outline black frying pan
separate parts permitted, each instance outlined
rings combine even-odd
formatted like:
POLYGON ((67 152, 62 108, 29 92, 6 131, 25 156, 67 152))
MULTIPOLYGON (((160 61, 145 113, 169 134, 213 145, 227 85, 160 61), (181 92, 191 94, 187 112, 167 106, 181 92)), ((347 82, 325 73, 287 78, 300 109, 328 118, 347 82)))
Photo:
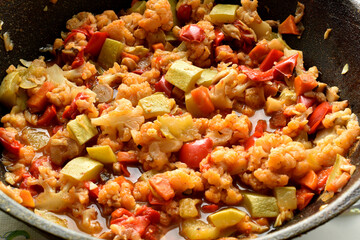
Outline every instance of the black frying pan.
MULTIPOLYGON (((360 2, 356 0, 300 0, 306 5, 305 17, 302 21, 306 28, 301 38, 285 36, 285 40, 292 48, 303 50, 306 67, 317 65, 321 73, 319 80, 341 89, 340 97, 349 100, 353 110, 359 117, 360 109, 360 69, 358 65, 360 61, 360 2), (323 35, 327 28, 333 28, 328 40, 324 40, 323 35), (349 63, 349 72, 345 75, 340 74, 345 63, 349 63)), ((110 9, 118 10, 128 7, 131 1, 109 0, 60 0, 54 5, 47 0, 34 0, 30 1, 16 0, 0 0, 0 19, 5 22, 2 32, 8 31, 14 43, 14 50, 10 52, 5 51, 4 46, 0 43, 0 78, 4 78, 6 68, 11 64, 19 65, 19 59, 31 60, 43 54, 38 49, 52 43, 55 38, 60 36, 60 32, 65 29, 66 20, 80 11, 88 11, 100 14, 103 10, 110 9), (48 11, 43 12, 44 6, 48 6, 48 11)), ((287 239, 299 235, 316 227, 336 216, 348 208, 360 198, 360 172, 358 168, 342 192, 334 197, 326 208, 319 212, 322 201, 315 201, 288 223, 260 239, 287 239)), ((69 230, 38 217, 34 213, 18 204, 0 192, 0 209, 33 226, 60 237, 67 239, 95 239, 86 235, 69 230)), ((263 19, 284 20, 290 13, 294 15, 297 0, 259 0, 259 12, 263 19)), ((359 167, 360 163, 360 151, 357 147, 351 157, 352 163, 359 167)), ((4 172, 0 170, 0 177, 4 172)))

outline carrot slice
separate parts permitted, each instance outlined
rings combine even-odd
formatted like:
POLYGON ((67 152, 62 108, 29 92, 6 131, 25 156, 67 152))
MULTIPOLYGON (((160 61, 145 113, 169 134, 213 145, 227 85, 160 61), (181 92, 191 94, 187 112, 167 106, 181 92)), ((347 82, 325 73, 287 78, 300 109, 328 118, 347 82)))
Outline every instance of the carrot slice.
POLYGON ((47 99, 46 94, 54 89, 56 87, 50 82, 44 82, 44 83, 37 92, 28 99, 27 104, 27 105, 32 113, 36 113, 41 112, 45 109, 47 103, 47 99))
POLYGON ((314 195, 311 191, 305 188, 302 188, 296 191, 297 204, 297 208, 300 210, 304 209, 310 202, 311 200, 314 195))
POLYGON ((310 91, 316 87, 317 87, 318 84, 316 80, 312 75, 308 74, 303 74, 299 76, 297 76, 294 80, 294 86, 296 95, 299 96, 306 92, 310 91))
POLYGON ((202 86, 191 91, 191 94, 194 100, 200 111, 204 114, 208 114, 212 113, 215 109, 215 108, 212 102, 209 94, 209 90, 206 87, 202 86))
POLYGON ((153 187, 156 192, 166 201, 172 199, 175 195, 175 193, 173 189, 170 184, 170 182, 167 178, 163 176, 155 175, 149 179, 149 184, 150 182, 151 187, 153 187))
POLYGON ((21 203, 23 206, 32 208, 35 207, 35 203, 33 198, 29 190, 24 190, 24 189, 20 191, 20 197, 22 198, 23 202, 21 203))
POLYGON ((259 61, 263 60, 268 53, 269 53, 270 49, 264 44, 258 44, 250 51, 249 56, 251 60, 255 61, 255 60, 259 61))
POLYGON ((122 52, 122 58, 123 58, 127 57, 133 59, 137 64, 139 62, 140 58, 137 56, 136 55, 124 52, 122 52))
POLYGON ((309 188, 313 190, 315 190, 317 188, 318 182, 318 177, 316 173, 312 170, 310 170, 304 177, 299 180, 299 182, 300 184, 309 188))
POLYGON ((121 151, 117 153, 117 161, 120 162, 126 162, 133 163, 138 162, 136 153, 132 152, 123 152, 121 151))
POLYGON ((287 19, 279 25, 278 30, 279 33, 282 34, 287 34, 300 35, 300 31, 298 29, 296 25, 294 16, 293 15, 289 15, 287 19))
POLYGON ((265 58, 262 62, 260 66, 259 65, 260 70, 264 72, 272 68, 275 62, 279 61, 279 60, 284 54, 283 52, 276 49, 272 49, 265 58))
POLYGON ((163 44, 164 43, 158 43, 153 45, 152 44, 152 48, 154 49, 155 52, 157 49, 164 50, 165 50, 165 48, 163 44))

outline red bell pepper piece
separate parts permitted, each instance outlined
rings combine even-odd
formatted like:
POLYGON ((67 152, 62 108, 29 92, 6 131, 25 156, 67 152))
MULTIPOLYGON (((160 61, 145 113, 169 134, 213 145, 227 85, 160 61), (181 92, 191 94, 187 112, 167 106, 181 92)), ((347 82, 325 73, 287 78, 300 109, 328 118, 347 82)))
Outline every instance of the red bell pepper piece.
POLYGON ((177 17, 180 22, 185 23, 189 21, 190 21, 192 12, 192 6, 187 4, 183 4, 178 8, 177 13, 177 17))
POLYGON ((257 137, 258 138, 264 135, 264 131, 265 132, 267 128, 267 124, 265 120, 258 120, 253 136, 257 137))
POLYGON ((78 53, 73 62, 71 66, 73 70, 74 69, 75 69, 79 67, 84 64, 85 60, 84 59, 84 49, 81 49, 78 53))
POLYGON ((170 182, 165 176, 155 175, 149 179, 149 183, 154 190, 166 201, 172 199, 175 195, 175 193, 173 189, 170 184, 170 182))
POLYGON ((311 191, 303 187, 301 189, 297 190, 296 191, 297 204, 297 208, 300 210, 304 209, 310 202, 311 200, 314 195, 311 191))
POLYGON ((97 185, 94 183, 90 181, 86 181, 85 183, 84 181, 84 186, 87 190, 88 188, 89 196, 96 199, 97 198, 98 198, 101 187, 98 185, 97 185), (91 189, 90 186, 91 188, 92 183, 97 186, 96 187, 96 188, 91 189))
POLYGON ((77 29, 73 29, 68 35, 65 39, 64 41, 64 45, 66 45, 71 39, 73 37, 78 33, 81 33, 85 35, 87 40, 89 40, 94 33, 93 28, 90 26, 88 24, 77 29))
POLYGON ((258 44, 250 51, 249 56, 251 60, 255 61, 255 60, 259 62, 264 59, 264 57, 268 54, 270 50, 267 45, 263 44, 258 44))
POLYGON ((56 109, 54 105, 52 105, 47 108, 42 116, 38 119, 37 124, 39 126, 49 126, 54 118, 55 118, 57 113, 56 109))
POLYGON ((266 71, 272 68, 275 62, 279 61, 279 60, 284 54, 283 52, 275 49, 272 49, 267 55, 265 59, 264 59, 259 67, 261 71, 265 72, 266 71))
MULTIPOLYGON (((276 64, 274 68, 275 68, 277 72, 289 78, 292 74, 295 67, 297 63, 298 53, 295 54, 283 60, 276 64)), ((274 76, 274 78, 277 78, 277 76, 274 76)))
POLYGON ((171 96, 173 85, 167 81, 166 81, 164 76, 162 76, 160 80, 156 83, 155 84, 155 90, 158 92, 163 92, 169 97, 171 96))
POLYGON ((219 208, 220 207, 216 204, 212 204, 208 205, 205 205, 201 207, 201 210, 205 213, 211 213, 217 211, 219 208))
POLYGON ((88 53, 92 55, 93 56, 98 56, 105 41, 108 36, 108 33, 106 32, 95 32, 91 37, 85 48, 85 53, 88 53))
POLYGON ((306 107, 307 108, 311 107, 314 104, 316 100, 315 98, 309 98, 302 95, 300 95, 299 97, 298 95, 297 102, 298 103, 303 103, 306 107))
POLYGON ((287 19, 279 25, 278 30, 279 33, 282 34, 287 34, 300 35, 300 31, 298 29, 296 25, 294 16, 293 15, 289 15, 287 19))
POLYGON ((137 69, 133 71, 132 72, 136 74, 141 75, 147 70, 144 69, 137 69))
POLYGON ((319 195, 324 189, 328 178, 333 168, 333 165, 332 167, 322 170, 317 174, 318 176, 318 182, 316 190, 316 191, 319 195))
POLYGON ((79 100, 84 100, 90 97, 90 96, 83 92, 79 93, 77 95, 69 106, 66 107, 64 112, 63 113, 62 117, 64 118, 73 119, 79 114, 80 114, 78 110, 77 109, 76 101, 79 100))
POLYGON ((319 105, 318 105, 314 111, 310 116, 308 120, 308 124, 310 127, 308 134, 313 134, 316 130, 319 125, 326 115, 332 111, 332 107, 328 102, 324 102, 319 105))
POLYGON ((188 167, 195 169, 199 168, 199 165, 202 160, 212 151, 213 147, 213 141, 209 138, 203 138, 205 139, 196 140, 192 142, 186 143, 183 145, 179 152, 179 160, 182 162, 186 163, 188 167))
POLYGON ((20 142, 15 139, 15 133, 10 132, 5 130, 5 128, 0 128, 0 142, 6 150, 18 156, 19 156, 20 150, 23 146, 20 142))
POLYGON ((129 217, 134 216, 134 214, 127 210, 123 208, 120 208, 116 209, 116 210, 112 212, 111 217, 113 219, 121 218, 121 217, 125 216, 129 217))
POLYGON ((274 69, 271 69, 265 72, 261 72, 260 70, 256 69, 252 69, 247 67, 243 65, 240 65, 239 68, 250 80, 259 82, 260 81, 270 81, 274 80, 274 69))
POLYGON ((206 115, 212 113, 215 109, 210 97, 209 91, 206 87, 202 86, 199 87, 191 91, 191 93, 192 97, 198 108, 202 113, 206 115))
POLYGON ((225 38, 225 36, 223 32, 219 29, 215 29, 215 37, 214 44, 215 46, 219 46, 221 43, 225 38))
POLYGON ((200 43, 200 42, 204 41, 205 37, 205 31, 197 25, 195 24, 189 24, 191 25, 187 25, 181 29, 180 34, 180 36, 179 36, 182 41, 191 42, 196 42, 200 43))
POLYGON ((47 81, 43 83, 43 84, 38 91, 27 100, 27 105, 32 113, 36 113, 41 112, 45 109, 48 99, 47 100, 46 94, 54 89, 55 87, 53 83, 47 81))
POLYGON ((294 80, 294 87, 296 95, 298 96, 302 94, 312 90, 316 87, 318 86, 318 84, 315 78, 310 74, 305 73, 296 77, 294 80))

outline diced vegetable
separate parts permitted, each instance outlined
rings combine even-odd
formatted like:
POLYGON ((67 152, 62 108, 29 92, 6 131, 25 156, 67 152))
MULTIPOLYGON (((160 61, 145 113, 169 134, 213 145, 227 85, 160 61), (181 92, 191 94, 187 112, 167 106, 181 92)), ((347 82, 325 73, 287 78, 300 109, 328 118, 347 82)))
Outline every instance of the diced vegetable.
POLYGON ((161 124, 160 129, 164 136, 171 139, 176 138, 180 138, 193 128, 193 120, 190 114, 185 114, 179 117, 174 117, 167 115, 158 116, 157 119, 160 123, 161 124))
POLYGON ((271 69, 265 72, 259 71, 261 70, 253 69, 249 68, 244 65, 240 65, 239 68, 250 80, 255 81, 270 81, 274 79, 274 69, 271 69))
POLYGON ((270 25, 266 22, 265 21, 261 21, 261 23, 258 23, 258 21, 254 21, 248 25, 254 31, 256 35, 258 40, 260 40, 264 38, 269 39, 272 33, 272 29, 270 25))
POLYGON ((41 112, 45 109, 47 103, 47 99, 46 94, 54 89, 56 87, 50 82, 44 82, 43 84, 37 92, 28 99, 27 104, 27 105, 32 113, 36 113, 41 112))
POLYGON ((317 173, 318 177, 317 191, 316 191, 318 194, 322 192, 324 190, 327 180, 329 176, 332 171, 333 167, 329 167, 329 168, 321 170, 321 171, 317 173))
POLYGON ((296 191, 297 204, 297 207, 300 211, 306 207, 310 202, 312 198, 314 195, 315 194, 311 192, 311 190, 304 188, 302 188, 296 191))
POLYGON ((64 73, 62 69, 56 64, 55 64, 50 67, 46 68, 46 70, 48 74, 48 80, 54 84, 56 86, 58 86, 63 84, 68 80, 64 77, 64 73))
POLYGON ((197 25, 195 24, 189 24, 191 25, 186 25, 186 26, 182 28, 179 34, 179 38, 183 41, 188 42, 196 42, 200 43, 200 42, 204 41, 205 37, 205 31, 197 25))
POLYGON ((292 187, 276 187, 274 190, 274 194, 276 198, 279 209, 283 211, 286 210, 295 210, 297 207, 296 188, 291 186, 292 187))
POLYGON ((339 154, 337 154, 335 162, 333 166, 333 168, 327 180, 325 188, 325 191, 332 192, 337 192, 347 183, 350 178, 350 174, 342 170, 342 167, 348 165, 352 166, 351 165, 346 158, 342 156, 339 154), (338 181, 341 180, 343 181, 338 181))
POLYGON ((176 36, 174 35, 172 31, 168 32, 167 32, 165 36, 165 41, 169 42, 173 42, 178 40, 176 36))
POLYGON ((164 76, 162 76, 160 80, 156 83, 155 84, 155 90, 158 92, 163 92, 169 97, 171 97, 172 88, 173 88, 172 84, 171 84, 167 81, 166 81, 164 76))
POLYGON ((180 217, 185 218, 193 218, 198 216, 199 214, 198 210, 196 206, 198 204, 202 201, 199 199, 184 198, 179 201, 179 211, 180 217))
POLYGON ((79 181, 87 181, 95 179, 99 176, 99 174, 103 168, 103 164, 99 162, 86 157, 78 157, 74 159, 73 159, 66 164, 62 169, 60 172, 65 175, 79 181))
POLYGON ((170 5, 173 18, 173 26, 179 26, 180 24, 179 19, 178 21, 176 7, 178 1, 176 0, 168 0, 168 1, 170 5))
POLYGON ((137 156, 138 155, 134 152, 130 151, 119 151, 117 154, 117 160, 118 162, 129 163, 133 163, 138 161, 137 156))
POLYGON ((264 195, 253 193, 243 192, 242 194, 244 198, 243 204, 250 213, 252 217, 275 217, 278 215, 279 211, 277 204, 276 198, 264 195))
POLYGON ((245 217, 246 213, 240 210, 233 208, 229 208, 222 210, 212 214, 208 217, 209 221, 216 227, 220 229, 222 229, 236 225, 238 223, 245 217))
POLYGON ((135 2, 135 4, 131 6, 132 7, 128 9, 129 14, 132 13, 138 13, 143 14, 146 9, 146 1, 139 1, 135 2))
POLYGON ((219 208, 220 207, 216 204, 212 204, 208 205, 203 205, 201 208, 202 211, 206 213, 211 213, 217 211, 219 208))
POLYGON ((124 43, 120 42, 113 39, 107 38, 106 39, 103 45, 98 58, 98 62, 100 66, 106 69, 113 67, 114 63, 119 59, 124 48, 124 43))
POLYGON ((279 100, 275 99, 271 97, 268 97, 265 104, 265 112, 268 114, 276 112, 282 110, 283 106, 283 102, 279 100))
POLYGON ((93 56, 98 56, 107 37, 108 37, 108 33, 106 32, 95 32, 91 37, 84 50, 85 52, 90 54, 93 56))
POLYGON ((318 86, 318 84, 316 80, 312 75, 308 74, 305 73, 296 77, 294 80, 294 87, 296 95, 298 96, 302 95, 302 94, 312 90, 316 87, 318 86))
POLYGON ((192 142, 186 143, 183 145, 179 152, 179 160, 182 162, 186 163, 188 167, 195 169, 199 168, 199 165, 202 160, 210 153, 211 153, 213 147, 213 143, 211 139, 209 138, 203 138, 205 139, 196 140, 192 142))
POLYGON ((268 54, 270 50, 267 45, 263 44, 258 44, 250 51, 249 56, 251 60, 261 62, 268 54))
POLYGON ((50 136, 47 130, 38 129, 30 128, 26 128, 23 130, 23 134, 26 134, 27 144, 31 145, 34 149, 36 151, 41 149, 47 145, 49 141, 50 137, 50 136))
POLYGON ((200 220, 192 219, 187 219, 182 222, 181 227, 181 233, 187 238, 191 240, 201 240, 216 239, 220 233, 219 229, 215 227, 210 224, 207 224, 200 220))
POLYGON ((287 19, 279 25, 278 30, 280 34, 287 34, 300 35, 300 33, 296 25, 294 16, 293 15, 289 15, 287 19))
POLYGON ((20 191, 20 196, 22 200, 21 206, 22 205, 26 207, 33 208, 35 207, 35 203, 33 198, 29 190, 24 190, 24 189, 20 191))
POLYGON ((170 182, 167 177, 166 177, 162 175, 155 175, 149 179, 149 182, 151 186, 156 192, 159 195, 166 201, 172 199, 175 195, 175 193, 173 189, 170 184, 170 182))
POLYGON ((70 136, 75 140, 81 145, 85 143, 93 137, 98 134, 97 128, 92 125, 90 120, 86 115, 82 114, 77 116, 76 119, 69 121, 67 125, 67 128, 70 133, 70 136))
POLYGON ((274 78, 279 78, 278 75, 280 76, 291 77, 292 74, 294 69, 297 64, 297 60, 299 56, 299 54, 298 52, 293 55, 289 56, 289 57, 284 59, 277 63, 274 67, 276 71, 273 73, 275 74, 274 78))
POLYGON ((163 50, 164 52, 165 48, 165 47, 163 43, 155 43, 157 44, 153 44, 152 47, 155 52, 157 49, 163 50))
POLYGON ((64 118, 68 118, 73 119, 79 114, 80 114, 77 108, 77 106, 76 102, 79 100, 84 100, 90 97, 87 93, 83 92, 79 92, 68 107, 67 105, 63 113, 62 117, 64 118))
POLYGON ((214 78, 218 73, 218 71, 216 70, 208 69, 204 69, 200 77, 196 82, 197 85, 206 86, 204 87, 209 87, 212 83, 214 78))
POLYGON ((180 5, 177 11, 177 17, 180 22, 185 23, 189 21, 191 19, 192 9, 191 5, 185 4, 181 4, 183 5, 180 5))
POLYGON ((194 101, 201 113, 201 115, 205 115, 205 116, 213 112, 215 109, 214 105, 211 100, 208 88, 201 86, 191 91, 191 95, 194 101))
POLYGON ((15 133, 11 132, 8 131, 1 127, 0 130, 0 142, 6 150, 18 156, 19 156, 21 146, 22 148, 23 146, 20 142, 15 139, 15 133))
POLYGON ((215 29, 215 37, 214 44, 215 46, 219 46, 225 38, 225 36, 223 32, 219 29, 215 29))
POLYGON ((299 180, 299 183, 304 186, 308 187, 310 189, 315 190, 317 187, 318 181, 318 177, 316 173, 312 170, 310 170, 304 177, 299 180))
POLYGON ((277 62, 284 54, 283 52, 276 49, 272 49, 268 54, 265 59, 264 59, 259 67, 261 71, 266 71, 272 68, 275 62, 277 62))
POLYGON ((293 90, 286 88, 285 90, 284 88, 280 95, 279 100, 283 103, 287 105, 291 105, 297 102, 297 98, 296 94, 293 90))
POLYGON ((139 104, 142 108, 144 112, 144 116, 146 119, 155 117, 159 115, 162 115, 166 113, 170 113, 170 112, 174 105, 175 104, 173 99, 170 99, 166 97, 163 93, 156 93, 152 95, 139 100, 139 104))
POLYGON ((193 89, 196 82, 201 76, 203 69, 199 68, 181 60, 177 60, 177 61, 173 63, 167 72, 165 76, 165 79, 169 82, 185 92, 189 92, 192 88, 193 89))
POLYGON ((106 164, 109 163, 113 163, 117 161, 116 157, 113 151, 109 145, 102 145, 104 146, 99 146, 87 147, 86 149, 88 153, 91 158, 101 162, 102 163, 106 164))
POLYGON ((310 107, 315 103, 316 99, 314 98, 309 98, 302 95, 300 95, 299 97, 298 95, 297 102, 298 103, 302 103, 308 108, 310 107))
POLYGON ((330 113, 332 110, 332 109, 331 105, 327 102, 323 102, 315 108, 314 112, 310 115, 309 119, 308 124, 310 127, 308 134, 311 134, 315 132, 317 128, 320 124, 323 119, 325 118, 326 114, 330 113))
POLYGON ((84 58, 84 48, 80 49, 74 60, 71 65, 72 69, 75 69, 83 65, 85 61, 84 58))
POLYGON ((17 103, 17 99, 18 85, 20 81, 19 73, 15 71, 10 73, 5 77, 1 83, 0 90, 0 102, 5 105, 5 106, 10 108, 16 105, 17 103))
POLYGON ((54 105, 52 105, 47 108, 42 116, 38 119, 37 124, 39 126, 49 126, 52 122, 52 120, 56 117, 57 113, 56 109, 54 105))
POLYGON ((239 5, 223 4, 218 4, 214 6, 209 15, 211 19, 212 22, 216 24, 228 23, 232 23, 235 21, 236 17, 236 11, 239 7, 239 5))
POLYGON ((125 52, 122 52, 121 56, 123 57, 121 58, 129 58, 133 60, 137 63, 139 62, 140 58, 137 56, 133 54, 125 52))

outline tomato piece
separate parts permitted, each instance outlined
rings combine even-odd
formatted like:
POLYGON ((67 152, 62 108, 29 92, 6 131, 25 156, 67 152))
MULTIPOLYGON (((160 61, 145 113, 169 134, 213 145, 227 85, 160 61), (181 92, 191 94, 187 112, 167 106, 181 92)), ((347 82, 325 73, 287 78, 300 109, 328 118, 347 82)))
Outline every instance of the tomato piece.
POLYGON ((306 107, 307 108, 311 107, 314 104, 316 100, 315 98, 309 98, 302 95, 300 95, 299 97, 298 95, 297 102, 298 103, 303 103, 306 107))
POLYGON ((172 187, 171 186, 170 181, 164 176, 159 175, 155 175, 149 179, 149 183, 154 190, 166 201, 172 199, 175 195, 175 193, 172 187))
POLYGON ((39 167, 42 166, 44 166, 44 163, 49 163, 51 158, 45 156, 32 160, 29 170, 30 174, 36 178, 38 178, 40 173, 39 171, 39 167))
POLYGON ((205 138, 203 139, 197 140, 189 143, 185 143, 182 147, 179 152, 179 160, 182 162, 186 163, 188 167, 195 169, 198 169, 199 167, 200 162, 210 153, 211 153, 213 146, 213 141, 209 138, 205 138))
POLYGON ((294 80, 294 86, 295 92, 297 96, 302 95, 302 94, 312 90, 316 87, 318 86, 318 84, 316 80, 311 74, 306 74, 306 73, 296 77, 294 80))
POLYGON ((38 119, 37 124, 39 126, 49 126, 54 118, 55 118, 57 113, 56 109, 54 105, 52 105, 47 108, 42 116, 38 119))
POLYGON ((124 226, 127 229, 133 229, 139 233, 141 237, 145 234, 146 227, 147 228, 150 224, 150 220, 145 216, 138 216, 134 218, 129 218, 126 220, 121 222, 120 225, 124 226))
POLYGON ((190 21, 192 12, 192 6, 187 4, 181 4, 177 11, 177 17, 180 22, 185 23, 189 21, 190 21))
POLYGON ((144 205, 136 210, 135 216, 143 216, 148 218, 152 224, 156 224, 160 222, 160 213, 152 208, 144 205))
POLYGON ((77 110, 76 100, 84 100, 90 97, 89 95, 83 92, 80 93, 77 94, 77 95, 69 106, 66 107, 64 112, 63 113, 62 117, 64 118, 73 119, 78 115, 81 113, 77 110))
POLYGON ((83 65, 85 61, 84 58, 84 49, 81 49, 78 53, 73 62, 71 65, 72 69, 75 69, 83 65))
POLYGON ((171 92, 172 92, 173 85, 167 81, 166 81, 164 76, 162 76, 160 80, 156 83, 155 84, 155 90, 158 92, 163 92, 169 97, 171 96, 171 92))
POLYGON ((308 134, 312 134, 314 133, 321 122, 325 117, 326 115, 332 111, 332 109, 331 105, 327 102, 324 102, 319 105, 318 105, 314 111, 310 116, 308 120, 308 124, 310 127, 308 134))
POLYGON ((316 190, 316 191, 319 195, 324 189, 328 178, 333 168, 333 165, 332 167, 322 170, 317 174, 318 176, 318 182, 316 190))
POLYGON ((205 31, 197 25, 195 24, 191 24, 182 28, 180 32, 180 36, 179 36, 182 41, 191 42, 200 42, 204 41, 205 37, 205 31))
POLYGON ((41 112, 46 108, 46 105, 48 101, 46 94, 54 89, 55 87, 53 83, 47 81, 43 83, 43 84, 36 93, 37 94, 32 95, 27 101, 27 105, 32 113, 36 113, 41 112))
POLYGON ((106 32, 95 32, 91 37, 85 48, 85 53, 88 53, 92 55, 93 56, 98 56, 105 41, 108 36, 108 33, 106 32))
POLYGON ((23 146, 20 142, 15 139, 15 133, 9 132, 5 130, 6 129, 1 127, 0 130, 0 142, 5 149, 11 153, 17 155, 15 156, 19 156, 20 150, 23 146))
POLYGON ((279 60, 284 54, 283 52, 276 49, 272 49, 267 55, 263 61, 262 62, 260 66, 259 65, 260 70, 264 72, 272 68, 275 62, 279 61, 279 60))
POLYGON ((304 177, 299 180, 299 182, 300 184, 309 188, 312 190, 315 190, 317 188, 318 182, 318 177, 316 173, 312 170, 310 170, 304 177))
POLYGON ((191 94, 195 103, 200 111, 204 114, 206 115, 212 113, 215 109, 215 108, 211 100, 208 88, 204 87, 205 86, 201 86, 191 91, 191 94))
POLYGON ((250 51, 249 56, 251 60, 261 62, 269 52, 270 50, 267 45, 263 44, 258 44, 250 51))
POLYGON ((225 38, 225 36, 223 32, 219 29, 215 29, 215 37, 214 44, 215 46, 219 46, 221 43, 225 38))
POLYGON ((211 213, 217 211, 219 208, 220 207, 216 204, 212 204, 208 205, 205 205, 201 207, 201 210, 206 213, 211 213))
POLYGON ((284 21, 284 22, 281 23, 278 28, 278 32, 281 34, 287 34, 300 35, 300 31, 298 29, 296 25, 294 16, 293 15, 289 15, 284 21))
POLYGON ((250 80, 259 82, 260 81, 270 81, 274 80, 274 69, 271 69, 265 72, 259 71, 261 70, 253 69, 249 68, 244 65, 240 65, 239 68, 250 80))
POLYGON ((307 189, 302 187, 301 189, 297 190, 296 191, 297 204, 297 208, 300 210, 304 209, 310 202, 311 200, 314 195, 314 193, 307 189))
MULTIPOLYGON (((276 72, 275 73, 278 73, 285 76, 289 78, 292 74, 295 67, 297 63, 297 59, 299 55, 299 53, 297 53, 277 63, 274 68, 275 68, 276 72)), ((277 78, 277 76, 274 76, 274 78, 277 78)), ((277 75, 279 74, 275 74, 277 75)))

